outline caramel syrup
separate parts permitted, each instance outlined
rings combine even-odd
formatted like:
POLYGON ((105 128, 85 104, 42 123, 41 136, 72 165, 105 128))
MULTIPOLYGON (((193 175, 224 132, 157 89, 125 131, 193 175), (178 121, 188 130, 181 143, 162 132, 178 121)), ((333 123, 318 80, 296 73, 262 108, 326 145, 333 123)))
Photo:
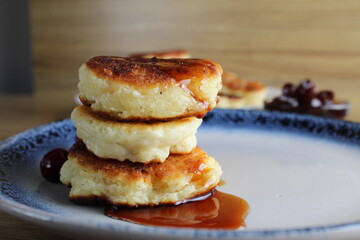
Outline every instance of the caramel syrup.
POLYGON ((226 193, 220 192, 215 190, 210 196, 203 200, 193 199, 186 203, 175 206, 165 206, 150 208, 141 208, 135 209, 123 208, 109 205, 105 207, 105 215, 115 219, 122 220, 138 224, 166 227, 200 228, 213 229, 237 229, 246 226, 245 219, 248 214, 249 206, 246 201, 238 197, 226 193))

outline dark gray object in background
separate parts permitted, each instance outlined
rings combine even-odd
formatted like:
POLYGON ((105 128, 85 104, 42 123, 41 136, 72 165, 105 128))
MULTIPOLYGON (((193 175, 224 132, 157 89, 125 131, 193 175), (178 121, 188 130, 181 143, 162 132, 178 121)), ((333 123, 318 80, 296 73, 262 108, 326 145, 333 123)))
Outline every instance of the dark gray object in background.
POLYGON ((31 46, 30 38, 29 5, 28 0, 0 0, 0 93, 31 93, 33 89, 32 79, 32 69, 31 46))

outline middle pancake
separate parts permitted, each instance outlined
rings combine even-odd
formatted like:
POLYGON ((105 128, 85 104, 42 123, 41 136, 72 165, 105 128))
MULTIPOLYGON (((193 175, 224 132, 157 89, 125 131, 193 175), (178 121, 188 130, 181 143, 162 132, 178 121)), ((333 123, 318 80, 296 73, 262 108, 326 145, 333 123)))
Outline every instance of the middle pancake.
POLYGON ((120 161, 127 160, 134 162, 140 162, 144 163, 153 162, 163 162, 168 157, 170 153, 185 154, 189 153, 196 146, 197 142, 195 134, 202 121, 201 119, 191 117, 165 122, 144 123, 140 122, 119 122, 104 118, 95 113, 88 107, 79 106, 72 111, 71 118, 77 130, 77 135, 85 144, 89 150, 99 157, 104 158, 112 158, 120 161))

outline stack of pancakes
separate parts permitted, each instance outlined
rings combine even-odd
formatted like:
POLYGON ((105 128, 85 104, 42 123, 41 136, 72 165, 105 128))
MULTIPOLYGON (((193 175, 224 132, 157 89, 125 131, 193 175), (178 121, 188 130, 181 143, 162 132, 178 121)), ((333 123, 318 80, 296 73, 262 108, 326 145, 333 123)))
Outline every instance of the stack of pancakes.
POLYGON ((79 72, 79 84, 80 100, 84 103, 73 110, 71 117, 76 129, 78 140, 69 152, 68 159, 62 167, 60 180, 66 185, 71 186, 70 199, 76 203, 90 204, 100 202, 133 207, 142 206, 152 206, 166 204, 177 204, 209 192, 218 185, 222 172, 218 163, 198 147, 195 134, 202 121, 202 117, 216 105, 218 91, 221 86, 222 67, 211 60, 193 59, 168 59, 127 57, 94 57, 81 66, 79 72))

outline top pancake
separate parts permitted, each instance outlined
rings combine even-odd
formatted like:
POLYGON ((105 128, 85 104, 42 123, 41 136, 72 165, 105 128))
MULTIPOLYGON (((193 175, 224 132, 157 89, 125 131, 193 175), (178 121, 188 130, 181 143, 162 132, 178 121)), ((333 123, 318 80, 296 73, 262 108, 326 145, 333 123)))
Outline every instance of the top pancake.
POLYGON ((90 59, 86 64, 89 70, 93 72, 96 76, 104 79, 104 80, 116 82, 135 86, 150 87, 154 85, 172 85, 185 80, 200 81, 207 78, 217 77, 221 68, 218 64, 209 60, 197 59, 174 59, 142 58, 120 57, 113 57, 101 56, 90 59))
POLYGON ((80 77, 79 88, 81 101, 86 105, 90 106, 95 111, 105 113, 118 120, 140 121, 157 120, 166 120, 175 118, 195 116, 199 117, 203 116, 216 105, 216 97, 221 85, 221 79, 222 69, 220 65, 210 60, 198 59, 166 59, 100 56, 91 59, 80 67, 79 71, 80 77))

